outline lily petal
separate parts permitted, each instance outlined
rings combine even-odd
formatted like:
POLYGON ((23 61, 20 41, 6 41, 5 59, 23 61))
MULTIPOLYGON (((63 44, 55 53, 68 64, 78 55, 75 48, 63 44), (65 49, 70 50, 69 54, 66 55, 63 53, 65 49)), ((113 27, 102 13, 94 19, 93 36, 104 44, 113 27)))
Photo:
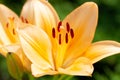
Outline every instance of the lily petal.
POLYGON ((33 63, 39 67, 40 68, 45 68, 43 69, 52 68, 54 67, 53 64, 51 49, 52 47, 51 48, 51 43, 48 36, 47 35, 43 30, 37 27, 31 25, 27 25, 25 26, 29 26, 25 28, 20 30, 19 33, 20 39, 22 46, 23 49, 26 55, 31 61, 33 63))
POLYGON ((20 47, 17 51, 16 53, 20 58, 23 65, 25 71, 30 72, 31 72, 31 62, 27 57, 23 51, 24 50, 20 47))
POLYGON ((0 24, 0 41, 2 45, 4 42, 4 45, 10 44, 11 42, 4 29, 1 23, 0 24))
POLYGON ((73 64, 66 68, 59 68, 59 72, 63 74, 74 75, 87 76, 91 76, 91 75, 93 71, 93 66, 90 62, 89 59, 88 59, 84 57, 81 57, 77 59, 73 64))
POLYGON ((91 45, 88 49, 86 53, 83 55, 88 58, 89 58, 92 63, 95 63, 100 60, 106 57, 116 54, 120 53, 120 43, 113 41, 98 41, 100 42, 96 42, 91 45))
POLYGON ((6 22, 7 22, 9 17, 13 17, 17 20, 19 20, 19 17, 11 10, 2 4, 0 4, 0 21, 4 27, 5 25, 6 27, 6 22))
POLYGON ((19 58, 20 58, 25 69, 26 70, 30 72, 31 71, 30 67, 31 63, 26 56, 23 51, 20 45, 21 44, 13 44, 9 45, 4 45, 6 46, 2 45, 0 47, 0 54, 2 54, 5 58, 7 56, 8 52, 11 52, 17 54, 19 58))
MULTIPOLYGON (((68 48, 66 53, 65 64, 67 64, 67 62, 73 62, 70 60, 73 60, 77 58, 75 57, 79 57, 88 47, 91 43, 91 42, 93 39, 97 23, 98 17, 98 9, 97 5, 93 2, 87 2, 85 3, 76 9, 72 12, 65 18, 63 22, 65 26, 66 23, 69 23, 70 27, 72 28, 74 33, 74 37, 71 39, 70 40, 69 45, 68 43, 68 48)), ((73 37, 73 34, 72 35, 73 37)))
POLYGON ((0 45, 0 53, 5 57, 6 57, 8 52, 10 52, 17 53, 20 48, 20 45, 16 44, 11 44, 9 45, 0 45))
POLYGON ((25 70, 30 71, 30 67, 31 63, 25 55, 22 50, 20 44, 18 44, 19 42, 18 36, 16 30, 17 28, 21 27, 21 22, 18 16, 11 10, 5 6, 1 4, 0 5, 0 53, 5 57, 7 56, 8 52, 12 52, 17 54, 21 60, 25 69, 25 70))
POLYGON ((2 34, 0 34, 4 36, 0 36, 3 43, 3 44, 8 45, 9 43, 13 43, 18 41, 17 35, 16 32, 16 28, 19 27, 20 22, 19 24, 20 20, 19 17, 11 10, 5 6, 1 4, 0 5, 0 30, 2 30, 2 34))
POLYGON ((42 28, 43 30, 44 28, 44 31, 48 33, 49 36, 51 36, 52 27, 56 27, 59 20, 59 18, 56 12, 52 6, 50 5, 48 1, 42 0, 27 0, 27 1, 23 7, 21 14, 21 19, 22 17, 23 22, 27 22, 25 21, 26 19, 28 23, 30 23, 42 28))
POLYGON ((51 68, 45 69, 39 68, 39 67, 33 64, 31 65, 32 73, 35 77, 38 77, 46 75, 53 75, 57 74, 57 72, 50 69, 51 68))

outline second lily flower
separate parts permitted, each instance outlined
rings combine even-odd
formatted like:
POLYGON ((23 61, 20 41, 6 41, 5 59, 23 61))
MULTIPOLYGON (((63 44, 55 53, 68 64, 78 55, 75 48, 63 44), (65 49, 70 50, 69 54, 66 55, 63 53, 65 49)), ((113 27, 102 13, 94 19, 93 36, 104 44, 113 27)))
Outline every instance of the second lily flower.
POLYGON ((22 27, 22 23, 19 17, 12 11, 8 8, 2 4, 0 4, 0 54, 2 54, 5 58, 9 52, 15 53, 16 57, 17 55, 19 59, 20 58, 21 63, 22 61, 22 65, 20 66, 24 66, 24 70, 27 71, 31 72, 30 71, 30 64, 31 64, 30 62, 24 53, 21 47, 17 31, 16 30, 20 27, 22 27))

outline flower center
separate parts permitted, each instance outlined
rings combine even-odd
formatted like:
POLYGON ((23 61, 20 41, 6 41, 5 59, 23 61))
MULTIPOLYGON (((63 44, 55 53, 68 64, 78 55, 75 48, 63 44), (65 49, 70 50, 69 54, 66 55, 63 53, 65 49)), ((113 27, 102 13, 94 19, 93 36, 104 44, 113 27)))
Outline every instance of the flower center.
POLYGON ((14 27, 14 19, 16 18, 12 17, 7 18, 9 19, 9 23, 8 21, 6 24, 7 31, 8 29, 10 33, 14 35, 16 34, 14 27))
POLYGON ((13 42, 13 43, 17 41, 17 37, 16 39, 17 35, 16 30, 15 30, 17 26, 15 23, 15 17, 8 17, 8 21, 5 26, 4 29, 5 27, 5 31, 11 42, 13 42))
POLYGON ((64 38, 65 43, 68 43, 69 39, 70 39, 69 36, 73 39, 74 37, 74 32, 72 28, 70 28, 70 25, 67 21, 65 28, 63 25, 62 27, 62 22, 61 20, 58 24, 57 28, 55 29, 56 28, 52 28, 52 36, 53 38, 57 38, 58 39, 58 43, 61 44, 64 38), (62 40, 62 38, 63 38, 63 39, 62 40))

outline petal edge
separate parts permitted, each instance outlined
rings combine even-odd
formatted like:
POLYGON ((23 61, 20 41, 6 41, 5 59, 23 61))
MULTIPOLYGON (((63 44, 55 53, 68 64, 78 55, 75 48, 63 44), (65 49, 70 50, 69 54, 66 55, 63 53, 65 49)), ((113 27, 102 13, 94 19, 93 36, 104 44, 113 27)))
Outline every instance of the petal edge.
POLYGON ((119 43, 115 41, 111 41, 107 40, 105 41, 101 41, 93 43, 88 49, 84 55, 86 57, 90 59, 92 63, 95 63, 100 60, 106 57, 116 54, 120 53, 120 43, 119 43))

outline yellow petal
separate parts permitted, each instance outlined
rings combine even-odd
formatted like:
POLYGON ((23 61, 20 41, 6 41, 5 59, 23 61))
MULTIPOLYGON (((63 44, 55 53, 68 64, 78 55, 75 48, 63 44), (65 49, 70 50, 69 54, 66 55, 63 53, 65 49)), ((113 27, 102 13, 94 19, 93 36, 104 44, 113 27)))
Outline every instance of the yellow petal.
POLYGON ((52 27, 56 27, 59 20, 59 18, 56 12, 53 8, 49 3, 48 1, 42 0, 28 0, 23 7, 21 14, 21 18, 23 22, 26 22, 27 19, 27 22, 35 25, 42 28, 43 29, 47 32, 50 37, 51 35, 51 33, 52 27))
POLYGON ((106 57, 116 54, 120 53, 120 43, 113 41, 99 41, 101 42, 96 42, 91 45, 88 49, 84 55, 86 57, 90 59, 92 63, 95 63, 100 60, 106 57))
POLYGON ((0 54, 2 54, 5 58, 7 56, 8 52, 11 52, 16 54, 20 59, 23 65, 25 71, 29 71, 30 72, 31 71, 30 67, 31 63, 26 56, 23 51, 20 45, 21 44, 12 44, 10 45, 0 45, 0 54))
POLYGON ((8 55, 7 54, 6 51, 4 54, 4 50, 2 45, 0 45, 0 54, 4 56, 8 55))
POLYGON ((0 37, 0 46, 2 43, 2 41, 0 37))
POLYGON ((4 29, 4 28, 0 22, 0 41, 2 46, 3 44, 6 45, 11 43, 10 39, 9 38, 4 29))
POLYGON ((5 57, 6 57, 8 52, 18 53, 16 52, 19 50, 20 46, 17 44, 12 44, 10 45, 1 45, 0 48, 0 53, 5 57))
POLYGON ((48 68, 48 69, 39 68, 39 67, 33 64, 31 66, 33 76, 38 77, 46 75, 53 75, 57 74, 57 72, 52 70, 53 69, 48 68))
POLYGON ((20 21, 17 15, 11 10, 5 6, 1 4, 0 5, 0 30, 2 30, 2 34, 0 34, 4 36, 0 36, 1 37, 3 37, 1 39, 4 45, 5 44, 6 44, 10 42, 13 43, 17 41, 18 41, 16 30, 17 27, 19 27, 20 21))
POLYGON ((29 26, 25 28, 20 30, 19 32, 21 44, 22 44, 22 47, 26 55, 32 63, 33 63, 41 68, 45 68, 43 69, 50 68, 54 68, 52 58, 51 47, 52 49, 51 44, 51 43, 48 36, 47 35, 43 30, 37 27, 35 27, 31 25, 27 25, 25 26, 29 26))
MULTIPOLYGON (((66 27, 66 23, 70 23, 69 24, 74 33, 74 37, 71 39, 69 36, 70 40, 69 40, 70 42, 68 44, 68 48, 66 53, 66 57, 65 64, 73 59, 74 60, 75 58, 80 56, 88 47, 91 43, 91 42, 93 39, 97 23, 98 17, 98 9, 97 5, 93 2, 87 2, 85 3, 76 9, 67 16, 63 22, 66 27)), ((73 34, 71 31, 72 35, 73 37, 73 34)))
POLYGON ((14 17, 15 20, 19 20, 19 17, 11 10, 2 4, 0 4, 0 21, 4 27, 5 25, 6 27, 6 22, 9 20, 7 19, 11 17, 12 19, 14 17))
POLYGON ((79 58, 72 64, 68 67, 66 68, 59 68, 59 72, 63 74, 73 75, 86 76, 91 76, 91 75, 93 71, 93 66, 90 62, 89 59, 88 59, 84 57, 81 57, 79 58))
POLYGON ((31 72, 31 63, 29 59, 27 57, 23 51, 23 49, 21 47, 20 45, 20 47, 16 52, 16 53, 20 58, 24 68, 25 73, 26 72, 31 72))

